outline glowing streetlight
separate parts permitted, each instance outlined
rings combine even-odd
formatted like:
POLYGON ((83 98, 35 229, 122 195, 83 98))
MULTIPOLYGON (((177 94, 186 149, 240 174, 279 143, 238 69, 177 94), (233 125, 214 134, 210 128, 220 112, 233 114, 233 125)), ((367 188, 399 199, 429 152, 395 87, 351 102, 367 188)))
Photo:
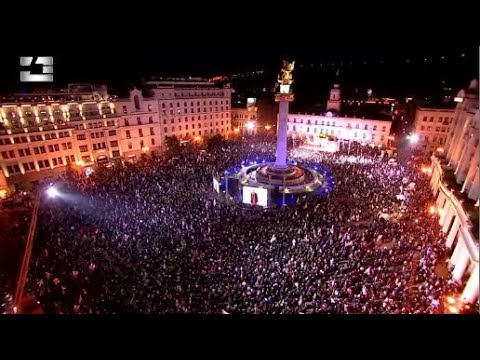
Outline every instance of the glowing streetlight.
POLYGON ((444 151, 445 150, 441 147, 440 147, 435 150, 439 153, 443 153, 444 151))
POLYGON ((450 305, 454 305, 456 302, 455 298, 451 297, 453 296, 448 296, 446 299, 447 303, 450 305))
POLYGON ((246 125, 247 129, 252 130, 255 128, 255 124, 252 122, 248 122, 246 125))
POLYGON ((240 129, 239 128, 235 128, 234 131, 235 133, 239 133, 240 131, 240 129))
POLYGON ((266 125, 265 128, 267 131, 271 129, 271 126, 270 125, 266 125))
POLYGON ((409 139, 411 143, 417 143, 419 140, 419 136, 416 134, 412 134, 408 136, 407 135, 407 139, 409 139))
POLYGON ((46 192, 48 197, 53 198, 57 197, 59 194, 58 190, 55 187, 51 186, 47 189, 47 191, 46 192))
POLYGON ((194 139, 196 142, 200 142, 202 140, 201 136, 195 136, 194 139))
POLYGON ((430 206, 429 211, 431 215, 432 213, 432 215, 436 213, 436 209, 435 206, 430 206))

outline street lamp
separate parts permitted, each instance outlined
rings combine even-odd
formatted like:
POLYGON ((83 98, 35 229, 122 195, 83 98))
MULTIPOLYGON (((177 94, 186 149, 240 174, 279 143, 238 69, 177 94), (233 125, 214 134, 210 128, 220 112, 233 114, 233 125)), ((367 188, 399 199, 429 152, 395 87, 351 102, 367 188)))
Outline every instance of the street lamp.
POLYGON ((419 136, 416 134, 412 134, 408 136, 407 135, 407 139, 409 139, 412 144, 417 143, 419 140, 419 136))
POLYGON ((50 198, 54 198, 58 196, 59 194, 58 190, 52 185, 46 191, 48 197, 50 198))

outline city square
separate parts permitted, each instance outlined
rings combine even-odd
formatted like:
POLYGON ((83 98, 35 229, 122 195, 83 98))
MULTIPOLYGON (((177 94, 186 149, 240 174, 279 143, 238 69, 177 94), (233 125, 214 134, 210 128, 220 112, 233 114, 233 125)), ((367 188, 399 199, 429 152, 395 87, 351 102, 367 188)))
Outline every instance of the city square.
POLYGON ((3 313, 92 314, 144 313, 149 314, 435 314, 478 313, 478 198, 480 189, 478 167, 478 81, 474 79, 439 108, 418 105, 411 124, 405 125, 398 109, 412 101, 373 96, 370 88, 364 101, 344 99, 337 72, 324 108, 301 112, 288 107, 299 98, 295 88, 298 62, 283 60, 268 96, 273 113, 262 119, 263 102, 247 93, 241 106, 237 106, 238 91, 227 78, 154 78, 130 90, 126 97, 112 97, 105 86, 71 84, 66 91, 22 94, 1 98, 2 124, 0 131, 2 211, 5 225, 14 217, 14 203, 32 216, 22 215, 22 223, 11 225, 18 233, 1 242, 22 249, 17 261, 0 279, 3 313), (382 107, 381 117, 371 112, 371 107, 382 107))

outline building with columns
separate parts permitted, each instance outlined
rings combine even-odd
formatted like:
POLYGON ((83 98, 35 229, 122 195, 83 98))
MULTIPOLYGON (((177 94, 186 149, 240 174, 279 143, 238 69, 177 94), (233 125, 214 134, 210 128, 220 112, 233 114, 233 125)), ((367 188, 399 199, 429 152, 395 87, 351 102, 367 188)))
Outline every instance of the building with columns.
POLYGON ((474 79, 468 89, 460 91, 457 96, 457 105, 445 146, 444 156, 432 156, 431 184, 439 211, 440 217, 439 222, 446 237, 446 247, 452 252, 449 261, 449 267, 452 271, 452 276, 455 281, 463 286, 461 300, 468 303, 472 303, 478 300, 479 294, 479 207, 479 160, 478 153, 480 121, 479 117, 478 94, 478 82, 474 79))
POLYGON ((360 108, 360 102, 358 102, 358 109, 354 107, 354 111, 350 108, 347 110, 342 109, 342 103, 340 85, 334 84, 324 112, 319 108, 320 114, 316 109, 311 113, 290 113, 288 116, 288 132, 289 136, 296 136, 306 139, 310 142, 314 142, 316 137, 323 135, 328 135, 335 139, 342 141, 354 141, 367 145, 388 146, 390 133, 392 125, 391 117, 383 113, 373 112, 366 108, 360 108))
POLYGON ((231 130, 230 121, 230 103, 231 91, 228 85, 220 85, 200 78, 157 79, 147 82, 142 90, 132 89, 127 98, 114 98, 108 94, 105 86, 97 87, 86 84, 71 84, 66 90, 36 92, 29 94, 14 94, 9 97, 0 98, 0 169, 9 187, 23 183, 33 183, 62 174, 70 163, 82 168, 96 164, 107 163, 113 160, 135 160, 142 154, 160 153, 163 149, 166 136, 175 136, 183 140, 197 139, 218 134, 227 138, 231 130))
POLYGON ((310 138, 313 142, 313 137, 321 135, 329 135, 337 139, 347 141, 355 141, 361 143, 387 146, 388 144, 392 122, 388 120, 378 120, 338 116, 334 116, 330 112, 324 115, 308 114, 288 114, 288 132, 290 136, 294 135, 303 138, 310 138))

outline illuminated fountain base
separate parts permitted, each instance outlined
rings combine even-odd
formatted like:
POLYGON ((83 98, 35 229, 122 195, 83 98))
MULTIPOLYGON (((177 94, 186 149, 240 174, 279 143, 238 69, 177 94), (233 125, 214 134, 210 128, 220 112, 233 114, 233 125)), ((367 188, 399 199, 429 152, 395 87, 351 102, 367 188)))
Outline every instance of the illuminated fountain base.
POLYGON ((255 161, 243 164, 226 172, 225 176, 219 179, 215 179, 214 183, 220 183, 221 192, 227 193, 232 197, 244 203, 252 205, 257 205, 265 207, 271 207, 297 204, 298 200, 306 195, 323 196, 329 193, 334 188, 334 180, 329 170, 324 168, 319 164, 311 164, 304 166, 291 161, 286 169, 276 169, 273 162, 261 162, 255 161))

